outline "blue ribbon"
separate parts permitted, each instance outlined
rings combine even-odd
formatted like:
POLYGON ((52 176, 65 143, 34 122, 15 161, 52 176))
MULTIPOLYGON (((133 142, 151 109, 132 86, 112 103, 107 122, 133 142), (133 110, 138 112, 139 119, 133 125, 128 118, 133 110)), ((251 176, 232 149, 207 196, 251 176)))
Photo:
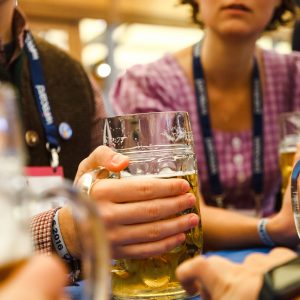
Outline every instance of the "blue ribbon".
POLYGON ((34 40, 30 31, 26 31, 25 36, 25 52, 28 58, 31 77, 32 80, 35 99, 42 123, 46 137, 47 141, 46 147, 51 154, 51 166, 55 168, 59 165, 58 157, 58 153, 60 150, 58 135, 58 130, 56 124, 55 124, 48 97, 42 68, 40 58, 36 44, 34 40))

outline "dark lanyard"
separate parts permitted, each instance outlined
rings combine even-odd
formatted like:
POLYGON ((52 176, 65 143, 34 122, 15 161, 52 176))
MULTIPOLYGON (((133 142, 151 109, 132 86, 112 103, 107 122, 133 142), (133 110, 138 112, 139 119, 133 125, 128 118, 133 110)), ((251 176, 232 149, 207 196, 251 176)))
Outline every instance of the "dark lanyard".
POLYGON ((57 127, 54 120, 46 90, 45 80, 37 47, 30 31, 26 31, 25 36, 25 44, 24 46, 25 52, 28 58, 31 77, 33 85, 34 95, 36 103, 40 116, 46 137, 47 141, 46 146, 51 155, 50 163, 52 168, 56 169, 59 164, 59 158, 58 154, 60 150, 57 127))
MULTIPOLYGON (((200 53, 201 43, 199 42, 194 46, 193 53, 193 68, 194 82, 197 101, 197 107, 199 118, 199 125, 202 130, 202 134, 210 186, 216 202, 218 206, 223 207, 223 188, 220 179, 218 163, 216 151, 213 139, 212 129, 209 114, 209 107, 203 69, 200 57, 200 53)), ((260 201, 263 191, 263 119, 263 105, 260 84, 260 79, 258 67, 256 59, 254 61, 252 86, 253 92, 252 96, 253 100, 252 108, 253 114, 253 136, 252 183, 252 187, 255 194, 256 208, 258 211, 260 208, 260 201)))

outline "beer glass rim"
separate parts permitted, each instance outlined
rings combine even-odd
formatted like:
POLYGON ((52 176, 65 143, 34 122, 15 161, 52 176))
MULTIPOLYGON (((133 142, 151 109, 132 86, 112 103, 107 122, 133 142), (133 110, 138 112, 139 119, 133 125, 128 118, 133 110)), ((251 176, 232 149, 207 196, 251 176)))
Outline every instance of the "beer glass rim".
POLYGON ((188 116, 189 116, 189 113, 186 111, 163 111, 161 112, 152 112, 134 113, 123 114, 112 116, 111 116, 103 118, 104 120, 107 119, 115 119, 123 117, 135 117, 150 115, 169 115, 182 114, 188 116))

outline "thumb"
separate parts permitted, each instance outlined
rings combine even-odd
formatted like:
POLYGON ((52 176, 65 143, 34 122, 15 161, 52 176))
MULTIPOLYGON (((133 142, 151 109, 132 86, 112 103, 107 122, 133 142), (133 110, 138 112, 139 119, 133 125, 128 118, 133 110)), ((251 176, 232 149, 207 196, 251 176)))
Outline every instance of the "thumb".
POLYGON ((89 156, 80 163, 75 179, 75 185, 78 180, 83 174, 92 170, 100 166, 104 167, 110 171, 118 172, 127 167, 129 161, 128 157, 121 154, 117 153, 108 147, 106 146, 100 146, 94 150, 89 156))

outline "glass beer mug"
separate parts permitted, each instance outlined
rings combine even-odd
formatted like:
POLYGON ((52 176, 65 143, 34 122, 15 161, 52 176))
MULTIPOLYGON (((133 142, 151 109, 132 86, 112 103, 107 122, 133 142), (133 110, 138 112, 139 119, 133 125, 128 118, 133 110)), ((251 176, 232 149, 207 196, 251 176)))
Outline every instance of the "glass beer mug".
POLYGON ((26 225, 28 220, 28 208, 23 201, 24 197, 24 182, 21 177, 24 158, 20 134, 19 124, 15 107, 15 93, 11 86, 6 84, 0 83, 0 236, 1 240, 0 247, 0 284, 9 279, 12 273, 25 263, 28 257, 31 256, 33 250, 30 233, 26 225))
POLYGON ((84 293, 85 299, 94 300, 108 300, 110 282, 109 278, 110 258, 105 233, 96 208, 90 200, 80 193, 68 181, 63 181, 54 188, 45 190, 40 194, 32 193, 28 187, 26 179, 23 175, 24 159, 24 152, 22 146, 18 117, 15 105, 15 94, 11 86, 0 83, 0 203, 0 286, 12 277, 12 276, 34 253, 33 240, 29 226, 34 216, 58 207, 66 207, 70 212, 72 221, 76 229, 73 239, 77 242, 81 251, 80 259, 83 279, 86 279, 86 289, 84 293))
MULTIPOLYGON (((190 192, 194 194, 197 200, 194 208, 182 212, 182 214, 193 212, 200 216, 198 174, 196 160, 193 148, 193 138, 188 113, 184 112, 159 112, 155 113, 147 113, 118 116, 101 120, 100 122, 103 144, 112 148, 117 152, 129 157, 129 166, 119 173, 110 173, 109 177, 122 179, 132 177, 181 178, 187 180, 190 184, 190 192)), ((145 259, 121 259, 113 261, 112 271, 112 292, 114 299, 180 299, 188 297, 177 280, 175 274, 176 267, 185 260, 199 254, 202 250, 203 243, 201 221, 198 226, 186 232, 186 241, 181 245, 170 251, 159 256, 145 259)))
POLYGON ((297 161, 293 168, 291 178, 291 197, 292 205, 294 220, 296 228, 299 237, 300 239, 300 199, 298 189, 300 186, 299 173, 300 175, 300 160, 298 161, 297 161))
POLYGON ((279 156, 279 160, 282 179, 282 188, 281 190, 283 196, 292 172, 294 157, 295 153, 297 144, 300 143, 300 112, 288 112, 280 114, 280 133, 279 156))

